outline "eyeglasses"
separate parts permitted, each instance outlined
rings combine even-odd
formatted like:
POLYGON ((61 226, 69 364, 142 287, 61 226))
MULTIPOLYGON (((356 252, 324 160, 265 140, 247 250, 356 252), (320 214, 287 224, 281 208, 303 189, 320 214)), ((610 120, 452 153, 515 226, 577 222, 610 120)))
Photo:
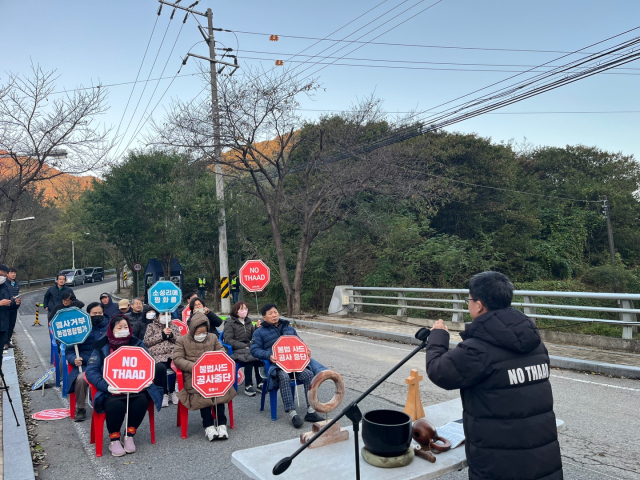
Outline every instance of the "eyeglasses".
POLYGON ((465 301, 465 305, 469 306, 470 301, 477 301, 474 299, 469 297, 464 300, 465 301))

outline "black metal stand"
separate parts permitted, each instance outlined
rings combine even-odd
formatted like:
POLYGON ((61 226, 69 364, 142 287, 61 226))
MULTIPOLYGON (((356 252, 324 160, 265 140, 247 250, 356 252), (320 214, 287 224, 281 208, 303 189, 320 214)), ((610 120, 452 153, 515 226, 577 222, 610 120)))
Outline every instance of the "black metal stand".
POLYGON ((355 443, 355 456, 356 480, 360 480, 359 447, 359 426, 363 416, 357 404, 366 397, 381 384, 421 350, 426 347, 430 329, 422 328, 415 334, 415 338, 421 341, 420 345, 417 347, 408 355, 355 400, 330 422, 326 424, 323 428, 290 456, 282 459, 273 467, 272 474, 279 475, 287 470, 295 458, 341 418, 346 415, 353 423, 353 431, 355 443))
POLYGON ((18 428, 20 426, 16 412, 9 392, 9 388, 6 384, 4 375, 1 369, 0 370, 0 378, 1 376, 3 386, 0 389, 4 390, 6 393, 12 409, 18 428))

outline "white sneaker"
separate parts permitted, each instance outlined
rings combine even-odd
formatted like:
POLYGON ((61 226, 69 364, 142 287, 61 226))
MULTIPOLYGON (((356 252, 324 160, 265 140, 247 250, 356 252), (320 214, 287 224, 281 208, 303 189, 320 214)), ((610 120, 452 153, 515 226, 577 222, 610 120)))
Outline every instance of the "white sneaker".
MULTIPOLYGON (((205 436, 211 441, 217 438, 218 438, 219 432, 218 434, 218 429, 214 426, 210 426, 205 429, 205 436)), ((225 435, 226 433, 226 428, 225 430, 225 435)), ((228 439, 228 434, 227 437, 228 439)))
POLYGON ((177 405, 179 404, 179 400, 176 392, 175 391, 170 394, 170 398, 171 402, 175 405, 177 405))
POLYGON ((162 403, 162 407, 168 407, 169 405, 169 396, 166 394, 163 395, 162 403))
POLYGON ((218 435, 220 439, 227 439, 229 438, 226 426, 224 425, 220 425, 218 428, 218 435))

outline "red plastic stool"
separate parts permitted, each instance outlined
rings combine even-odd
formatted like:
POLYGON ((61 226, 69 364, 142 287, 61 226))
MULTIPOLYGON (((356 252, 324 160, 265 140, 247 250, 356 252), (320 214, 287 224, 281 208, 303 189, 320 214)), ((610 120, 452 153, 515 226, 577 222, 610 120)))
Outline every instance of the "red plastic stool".
MULTIPOLYGON (((179 401, 177 413, 177 427, 181 427, 181 438, 186 440, 188 429, 188 414, 189 410, 179 401)), ((171 367, 176 373, 179 391, 184 388, 184 381, 183 372, 178 369, 172 361, 171 367)), ((234 430, 233 405, 232 400, 228 404, 230 428, 234 430)), ((212 414, 215 420, 216 416, 216 412, 214 407, 212 405, 212 414)))
MULTIPOLYGON (((69 411, 71 419, 75 419, 76 401, 76 397, 75 393, 70 393, 69 396, 69 411)), ((72 365, 67 363, 68 369, 68 374, 69 372, 70 374, 73 369, 72 365)))
MULTIPOLYGON (((104 423, 106 420, 106 413, 97 413, 94 407, 92 415, 90 435, 90 443, 95 445, 96 453, 96 457, 101 457, 103 448, 103 435, 104 423)), ((151 436, 151 443, 156 444, 155 435, 155 412, 154 410, 155 406, 152 400, 150 398, 148 406, 149 420, 151 436)), ((91 389, 91 393, 92 399, 95 399, 95 395, 97 394, 97 388, 86 380, 91 389)))

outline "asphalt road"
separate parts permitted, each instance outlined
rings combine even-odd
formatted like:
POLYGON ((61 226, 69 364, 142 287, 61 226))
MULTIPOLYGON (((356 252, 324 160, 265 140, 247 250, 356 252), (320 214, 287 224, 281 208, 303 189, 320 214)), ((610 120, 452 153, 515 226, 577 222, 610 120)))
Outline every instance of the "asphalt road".
MULTIPOLYGON (((39 478, 48 479, 75 478, 113 479, 120 478, 152 478, 156 479, 193 478, 246 478, 231 462, 231 454, 234 450, 249 448, 298 437, 300 432, 292 427, 279 402, 279 418, 275 423, 270 420, 268 401, 264 412, 259 412, 260 396, 250 398, 240 393, 234 401, 235 425, 228 441, 208 442, 204 436, 198 413, 189 414, 189 437, 183 441, 175 424, 177 407, 171 406, 156 414, 156 445, 150 444, 148 423, 145 419, 136 437, 137 453, 119 458, 110 457, 105 445, 105 455, 98 459, 89 440, 90 421, 74 423, 68 419, 49 422, 38 422, 37 434, 51 465, 39 473, 39 478)), ((551 378, 554 391, 556 416, 567 423, 560 436, 566 479, 640 479, 640 442, 636 439, 640 427, 640 382, 554 369, 551 378)), ((410 346, 300 328, 300 335, 313 351, 313 356, 328 367, 341 373, 347 387, 343 405, 360 394, 411 350, 410 346)), ((47 328, 32 327, 35 303, 43 298, 44 290, 25 294, 17 331, 17 341, 30 363, 24 378, 33 382, 50 366, 47 328)), ((424 373, 424 354, 420 353, 361 404, 363 412, 376 408, 403 408, 407 393, 406 378, 412 367, 424 373)), ((456 398, 459 392, 442 390, 429 382, 425 376, 420 388, 423 405, 428 405, 456 398)), ((44 397, 39 393, 31 393, 33 411, 65 406, 58 389, 47 389, 44 397)), ((102 291, 111 291, 115 286, 113 280, 75 288, 78 298, 85 302, 96 301, 102 291)), ((468 478, 466 470, 440 477, 449 480, 468 478)), ((327 382, 325 391, 320 393, 321 400, 328 400, 332 393, 327 382)), ((321 471, 307 478, 323 478, 321 471)), ((303 453, 296 461, 304 461, 303 453)))

